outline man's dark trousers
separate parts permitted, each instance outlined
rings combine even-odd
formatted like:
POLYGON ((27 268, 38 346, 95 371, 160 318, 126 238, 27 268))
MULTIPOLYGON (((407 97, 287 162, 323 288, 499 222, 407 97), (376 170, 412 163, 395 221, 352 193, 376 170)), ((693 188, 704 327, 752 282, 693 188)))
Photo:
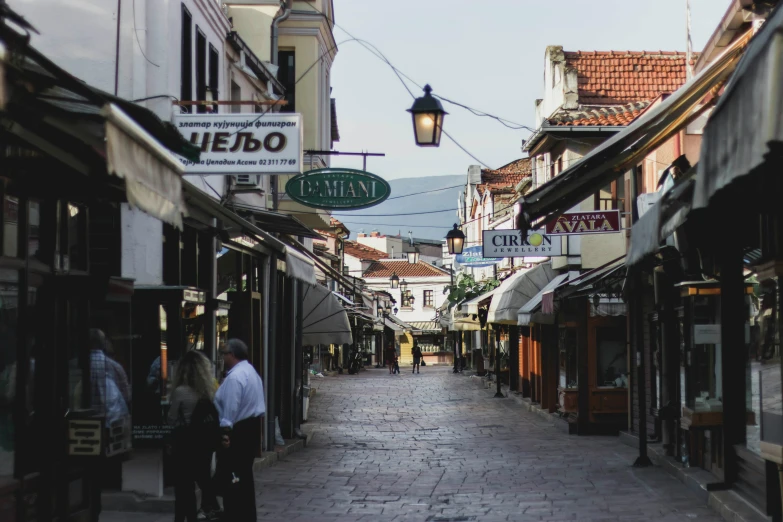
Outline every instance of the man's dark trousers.
POLYGON ((230 433, 230 448, 222 453, 230 469, 240 481, 236 484, 232 483, 229 476, 229 484, 225 485, 224 504, 225 520, 233 522, 256 522, 256 505, 253 470, 253 465, 260 439, 261 417, 253 417, 237 422, 230 433))

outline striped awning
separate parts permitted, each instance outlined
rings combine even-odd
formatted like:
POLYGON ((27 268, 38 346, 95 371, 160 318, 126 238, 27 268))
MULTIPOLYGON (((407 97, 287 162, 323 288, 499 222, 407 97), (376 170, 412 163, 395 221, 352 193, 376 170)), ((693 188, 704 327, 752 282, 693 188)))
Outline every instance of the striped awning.
POLYGON ((433 321, 410 321, 409 323, 414 329, 427 332, 435 332, 440 333, 442 330, 440 323, 433 321))

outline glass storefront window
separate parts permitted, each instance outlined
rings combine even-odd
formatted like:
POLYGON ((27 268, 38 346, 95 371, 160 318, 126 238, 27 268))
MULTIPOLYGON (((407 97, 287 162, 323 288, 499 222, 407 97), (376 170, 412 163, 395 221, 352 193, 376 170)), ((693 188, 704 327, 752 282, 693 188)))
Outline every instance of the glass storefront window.
POLYGON ((74 270, 87 270, 87 230, 86 221, 87 215, 86 206, 68 203, 66 209, 67 230, 68 244, 64 246, 64 252, 67 256, 67 268, 74 270))
POLYGON ((29 225, 28 248, 30 258, 39 258, 40 240, 41 207, 40 201, 30 199, 29 204, 29 211, 28 215, 29 225))
POLYGON ((18 286, 18 272, 14 270, 0 270, 0 477, 11 477, 14 473, 15 441, 15 427, 13 409, 15 398, 17 369, 17 352, 18 286))
POLYGON ((620 327, 598 327, 596 331, 596 346, 597 382, 599 387, 627 387, 627 372, 626 349, 625 329, 620 327))
POLYGON ((3 225, 3 255, 7 257, 17 257, 19 253, 18 214, 19 206, 19 202, 18 198, 10 196, 4 196, 3 225))
POLYGON ((688 380, 687 407, 697 412, 714 411, 722 411, 722 371, 721 344, 717 342, 720 338, 719 316, 720 312, 720 298, 717 294, 712 296, 698 296, 690 298, 690 325, 689 332, 690 346, 686 354, 687 374, 688 380))
POLYGON ((750 377, 749 382, 751 411, 748 412, 748 420, 755 420, 754 426, 748 421, 746 431, 748 448, 760 454, 760 441, 783 447, 783 402, 781 398, 781 362, 779 325, 780 321, 780 282, 778 277, 762 282, 760 286, 760 297, 759 310, 754 321, 757 327, 757 340, 751 354, 749 366, 750 377))
POLYGON ((575 328, 564 327, 560 329, 559 372, 559 386, 562 388, 577 388, 577 337, 575 328))
POLYGON ((205 322, 204 323, 205 305, 196 303, 183 301, 182 306, 182 315, 185 331, 185 345, 183 353, 192 350, 204 350, 204 336, 205 322))

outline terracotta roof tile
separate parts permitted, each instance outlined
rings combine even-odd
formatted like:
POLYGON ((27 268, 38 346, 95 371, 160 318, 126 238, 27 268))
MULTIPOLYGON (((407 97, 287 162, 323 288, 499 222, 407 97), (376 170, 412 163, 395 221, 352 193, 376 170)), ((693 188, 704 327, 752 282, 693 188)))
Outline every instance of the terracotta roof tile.
MULTIPOLYGON (((623 104, 629 102, 652 100, 662 93, 671 93, 686 82, 686 53, 666 51, 578 51, 564 53, 567 69, 577 69, 578 98, 580 105, 599 105, 606 106, 623 104)), ((693 61, 699 56, 694 52, 693 61)))
POLYGON ((483 192, 487 188, 494 192, 503 189, 512 189, 518 185, 522 180, 531 176, 532 170, 529 158, 521 158, 495 170, 485 169, 481 169, 481 184, 477 186, 479 192, 483 192))
POLYGON ((424 277, 441 276, 450 277, 447 272, 428 263, 420 261, 415 264, 408 263, 407 259, 397 260, 398 259, 391 260, 387 259, 373 262, 363 274, 362 278, 390 278, 395 272, 400 279, 407 277, 424 277))
POLYGON ((375 261, 381 259, 387 259, 389 255, 384 252, 361 244, 355 241, 344 241, 344 253, 361 260, 371 260, 375 261))
POLYGON ((623 105, 607 106, 588 106, 582 107, 578 110, 559 110, 553 117, 548 120, 548 125, 561 126, 624 126, 629 124, 645 110, 650 105, 650 101, 641 101, 623 105))

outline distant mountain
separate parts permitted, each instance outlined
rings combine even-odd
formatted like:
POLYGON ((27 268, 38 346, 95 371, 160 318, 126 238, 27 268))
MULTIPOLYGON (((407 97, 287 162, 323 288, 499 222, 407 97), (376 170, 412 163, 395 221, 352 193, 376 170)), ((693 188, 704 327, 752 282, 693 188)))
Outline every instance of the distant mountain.
POLYGON ((334 216, 345 224, 351 232, 351 238, 355 238, 361 230, 368 234, 375 229, 383 234, 408 236, 408 231, 412 231, 415 238, 439 240, 443 238, 456 220, 458 196, 463 189, 466 182, 466 175, 437 176, 422 178, 407 178, 390 180, 391 195, 385 202, 375 207, 348 212, 335 212, 334 216), (435 211, 449 208, 450 211, 430 214, 404 215, 419 212, 435 211), (436 192, 420 193, 437 189, 445 189, 436 192))

